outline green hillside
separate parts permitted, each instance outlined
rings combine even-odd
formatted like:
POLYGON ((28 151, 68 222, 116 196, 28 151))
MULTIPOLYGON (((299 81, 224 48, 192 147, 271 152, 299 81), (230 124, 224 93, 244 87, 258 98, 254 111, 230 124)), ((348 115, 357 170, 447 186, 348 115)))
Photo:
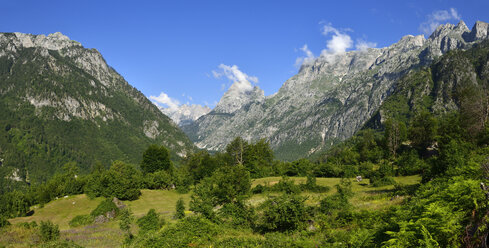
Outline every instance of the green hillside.
MULTIPOLYGON (((53 50, 41 46, 27 47, 20 44, 17 34, 1 33, 0 52, 5 55, 0 57, 0 157, 3 161, 0 173, 3 179, 15 172, 20 179, 34 183, 46 180, 68 162, 76 162, 83 173, 97 162, 106 165, 117 159, 132 163, 139 163, 143 151, 149 144, 160 144, 171 148, 174 159, 193 150, 193 145, 168 117, 164 115, 140 92, 131 86, 113 69, 107 65, 100 54, 94 49, 86 49, 74 41, 63 40, 71 45, 53 50)), ((55 46, 59 41, 47 38, 55 46)), ((24 35, 33 39, 37 36, 24 35)))

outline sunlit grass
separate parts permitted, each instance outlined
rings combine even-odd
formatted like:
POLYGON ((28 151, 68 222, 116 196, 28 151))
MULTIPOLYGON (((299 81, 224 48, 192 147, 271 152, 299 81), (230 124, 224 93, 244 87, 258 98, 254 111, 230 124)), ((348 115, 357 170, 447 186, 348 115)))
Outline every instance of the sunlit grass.
MULTIPOLYGON (((15 247, 34 247, 39 239, 36 228, 30 229, 19 226, 19 223, 36 221, 37 222, 49 220, 59 225, 61 232, 61 239, 68 239, 84 247, 118 247, 123 243, 124 235, 119 228, 118 221, 111 221, 107 223, 90 225, 74 228, 69 227, 69 221, 77 215, 89 214, 101 202, 103 198, 90 199, 85 195, 77 195, 55 200, 47 204, 42 209, 38 206, 33 207, 34 212, 33 216, 15 218, 8 220, 14 225, 0 230, 0 246, 15 247)), ((188 211, 190 197, 190 193, 180 194, 175 191, 159 190, 141 190, 142 194, 137 201, 123 201, 132 211, 136 218, 143 216, 152 208, 169 222, 175 222, 172 218, 175 212, 175 205, 179 198, 183 198, 186 208, 186 214, 193 214, 188 211)), ((393 197, 392 192, 395 186, 373 187, 369 185, 368 179, 358 182, 351 178, 353 195, 351 202, 356 209, 364 209, 375 210, 401 203, 404 197, 393 197)), ((323 193, 302 192, 302 195, 307 197, 306 205, 317 205, 321 199, 336 192, 335 185, 340 183, 341 178, 317 178, 317 185, 330 187, 330 191, 323 193)), ((277 195, 281 193, 265 193, 253 195, 248 201, 250 205, 256 206, 265 201, 268 195, 277 195)), ((421 179, 419 176, 395 177, 397 183, 404 185, 411 185, 419 183, 421 179)), ((282 177, 268 177, 253 180, 252 188, 259 184, 266 185, 272 185, 278 182, 282 177)), ((245 236, 262 237, 249 230, 245 232, 229 230, 231 236, 245 236)), ((306 177, 290 177, 297 184, 306 182, 306 177)), ((137 233, 137 227, 133 227, 133 233, 137 233)))

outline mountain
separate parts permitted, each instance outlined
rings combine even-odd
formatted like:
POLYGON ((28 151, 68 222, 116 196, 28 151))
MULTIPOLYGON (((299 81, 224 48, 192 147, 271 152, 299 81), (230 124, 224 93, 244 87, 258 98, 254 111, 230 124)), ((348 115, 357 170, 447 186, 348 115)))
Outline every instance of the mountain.
MULTIPOLYGON (((269 141, 278 158, 289 160, 317 154, 338 142, 350 137, 378 112, 379 108, 386 98, 394 92, 400 79, 414 69, 429 65, 442 55, 452 50, 467 49, 483 40, 488 38, 488 23, 477 22, 470 31, 462 20, 458 25, 448 24, 439 26, 427 40, 422 36, 405 36, 398 42, 386 48, 374 48, 337 54, 322 55, 311 63, 303 64, 298 73, 284 83, 278 92, 268 97, 240 100, 234 105, 230 103, 224 112, 219 106, 190 125, 184 126, 183 129, 198 147, 213 150, 221 150, 237 135, 249 140, 265 138, 269 141)), ((220 101, 233 102, 227 97, 229 90, 220 101)))
POLYGON ((176 107, 170 107, 166 108, 162 107, 158 107, 164 114, 171 118, 174 122, 180 126, 188 125, 192 123, 196 120, 201 116, 207 114, 212 110, 208 106, 204 106, 197 104, 193 104, 189 105, 187 104, 183 104, 176 107))
POLYGON ((47 36, 18 33, 0 33, 0 159, 1 163, 0 172, 13 171, 19 178, 40 181, 51 175, 67 162, 76 162, 82 171, 87 171, 95 163, 99 162, 108 167, 113 160, 122 160, 132 163, 139 163, 142 153, 147 146, 154 143, 164 145, 173 152, 173 158, 184 156, 195 148, 193 144, 179 128, 140 92, 126 82, 122 76, 109 66, 97 50, 84 48, 80 43, 72 40, 60 33, 51 34, 47 36))

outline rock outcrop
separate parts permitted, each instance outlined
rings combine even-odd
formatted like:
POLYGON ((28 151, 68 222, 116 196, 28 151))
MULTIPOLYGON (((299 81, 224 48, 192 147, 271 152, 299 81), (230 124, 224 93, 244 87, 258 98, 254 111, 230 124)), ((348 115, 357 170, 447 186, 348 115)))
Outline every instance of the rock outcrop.
POLYGON ((277 157, 284 159, 295 159, 315 153, 328 148, 335 143, 350 137, 370 119, 384 101, 395 89, 397 81, 411 70, 431 64, 435 59, 451 50, 469 48, 479 41, 488 38, 488 23, 477 22, 470 32, 462 20, 458 25, 447 24, 439 26, 427 40, 422 36, 405 36, 398 42, 386 48, 370 48, 366 50, 348 52, 327 57, 321 55, 312 63, 304 64, 300 69, 298 74, 287 80, 276 94, 251 101, 246 98, 238 98, 234 103, 228 90, 221 101, 226 103, 226 109, 219 106, 208 114, 201 117, 194 123, 183 128, 197 146, 212 150, 221 150, 237 135, 249 140, 265 138, 271 143, 277 157))

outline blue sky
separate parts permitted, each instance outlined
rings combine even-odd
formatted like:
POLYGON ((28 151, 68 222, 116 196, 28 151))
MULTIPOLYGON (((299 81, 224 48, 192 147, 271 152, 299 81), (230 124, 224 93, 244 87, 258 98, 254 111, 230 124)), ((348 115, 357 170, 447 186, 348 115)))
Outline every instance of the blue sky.
POLYGON ((95 48, 100 51, 109 64, 114 68, 131 84, 148 96, 158 96, 162 92, 166 93, 174 103, 207 104, 213 106, 232 82, 229 78, 237 79, 235 72, 240 71, 251 82, 262 88, 266 95, 274 94, 285 81, 298 72, 297 60, 306 57, 307 50, 317 57, 323 50, 340 49, 353 50, 360 44, 382 47, 395 43, 403 36, 409 34, 422 34, 432 23, 457 23, 460 17, 471 29, 476 20, 489 22, 489 1, 310 1, 306 0, 296 1, 144 1, 28 1, 20 0, 10 1, 0 0, 0 32, 20 32, 36 34, 47 34, 59 31, 88 48, 95 48), (349 47, 336 47, 331 41, 335 36, 340 39, 348 36, 350 40, 349 47))

